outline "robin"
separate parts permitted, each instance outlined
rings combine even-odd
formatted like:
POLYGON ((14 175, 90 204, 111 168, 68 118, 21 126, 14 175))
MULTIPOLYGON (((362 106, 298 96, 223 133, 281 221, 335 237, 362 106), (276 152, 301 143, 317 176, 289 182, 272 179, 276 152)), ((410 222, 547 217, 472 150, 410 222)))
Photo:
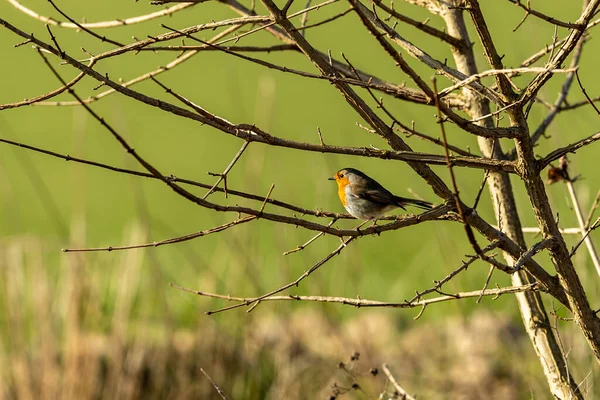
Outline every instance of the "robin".
POLYGON ((368 221, 371 220, 375 221, 389 211, 399 207, 405 210, 405 205, 412 205, 424 209, 429 209, 433 208, 433 204, 426 201, 395 196, 376 181, 360 171, 352 168, 345 168, 338 171, 333 177, 327 178, 330 180, 335 180, 338 186, 338 195, 342 204, 349 213, 356 218, 368 221))

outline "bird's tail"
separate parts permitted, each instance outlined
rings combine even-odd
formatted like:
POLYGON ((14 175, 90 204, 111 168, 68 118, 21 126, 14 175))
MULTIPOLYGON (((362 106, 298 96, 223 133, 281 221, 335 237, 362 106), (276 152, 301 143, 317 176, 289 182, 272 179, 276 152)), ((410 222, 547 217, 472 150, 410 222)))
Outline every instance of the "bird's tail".
POLYGON ((394 196, 394 199, 401 207, 405 205, 411 205, 415 206, 419 208, 428 210, 434 208, 434 204, 431 203, 426 201, 415 199, 406 198, 397 196, 394 196))

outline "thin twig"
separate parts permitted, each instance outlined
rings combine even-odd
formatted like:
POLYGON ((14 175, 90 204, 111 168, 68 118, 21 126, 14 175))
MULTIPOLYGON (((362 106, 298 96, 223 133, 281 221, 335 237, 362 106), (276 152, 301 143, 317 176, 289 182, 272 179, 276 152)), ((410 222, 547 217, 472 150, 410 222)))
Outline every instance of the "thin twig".
POLYGON ((78 252, 113 251, 134 249, 138 248, 157 247, 170 244, 179 243, 215 233, 221 232, 231 227, 247 222, 251 221, 257 218, 256 216, 247 216, 210 229, 186 235, 159 241, 143 244, 119 246, 112 246, 96 248, 66 248, 61 250, 64 252, 78 252))
POLYGON ((538 18, 546 21, 552 24, 566 28, 581 30, 585 29, 585 25, 580 24, 561 21, 557 19, 542 13, 532 8, 527 5, 521 3, 521 0, 507 0, 510 2, 525 10, 527 14, 530 14, 538 18))
MULTIPOLYGON (((373 308, 416 308, 438 303, 471 298, 478 298, 481 294, 481 290, 444 295, 428 299, 424 299, 414 302, 387 302, 357 298, 336 297, 328 296, 310 296, 288 295, 270 296, 258 298, 246 298, 217 294, 189 289, 172 283, 168 284, 173 288, 204 297, 216 298, 224 300, 238 302, 238 304, 229 307, 214 311, 215 312, 246 306, 257 302, 276 301, 299 301, 316 302, 337 303, 358 308, 368 307, 373 308)), ((483 295, 487 297, 491 296, 495 299, 502 295, 542 290, 537 282, 531 284, 490 289, 486 289, 483 295)), ((209 315, 214 312, 208 312, 209 315)))
MULTIPOLYGON (((287 251, 283 253, 284 256, 287 255, 303 250, 305 248, 320 237, 324 235, 324 233, 320 232, 305 243, 291 250, 287 251)), ((335 218, 327 225, 328 227, 334 224, 337 220, 337 218, 335 218)))
POLYGON ((51 4, 53 8, 78 28, 82 30, 95 38, 99 39, 103 42, 107 42, 113 44, 117 46, 122 46, 124 45, 105 36, 99 35, 89 29, 85 26, 77 22, 65 13, 57 6, 53 0, 46 0, 51 4))
POLYGON ((600 217, 598 217, 594 223, 585 231, 580 240, 573 248, 571 251, 569 256, 571 257, 575 254, 577 250, 581 245, 583 243, 586 241, 591 232, 599 228, 600 228, 600 217))
POLYGON ((486 279, 483 287, 481 291, 481 295, 478 298, 476 302, 476 303, 480 303, 481 300, 485 291, 487 288, 491 279, 495 266, 493 265, 491 265, 486 279))
POLYGON ((586 98, 588 102, 594 109, 597 113, 598 114, 600 115, 600 111, 596 106, 593 101, 589 96, 581 81, 579 75, 577 70, 575 73, 579 87, 586 98))
POLYGON ((20 11, 29 16, 39 20, 49 25, 53 25, 65 28, 81 29, 82 26, 89 29, 102 28, 108 28, 120 26, 127 26, 147 21, 165 16, 171 15, 177 12, 196 5, 188 2, 148 14, 129 18, 89 23, 76 24, 69 22, 58 21, 52 18, 39 15, 34 11, 25 7, 16 0, 9 0, 7 1, 20 11))
POLYGON ((221 174, 208 173, 214 176, 219 176, 219 179, 215 183, 207 192, 202 198, 204 200, 211 194, 214 192, 216 187, 222 182, 224 182, 224 190, 225 198, 229 197, 228 196, 227 187, 227 176, 236 163, 240 158, 248 146, 250 142, 245 141, 241 147, 228 165, 221 174))
MULTIPOLYGON (((189 60, 194 56, 202 49, 210 49, 210 47, 204 45, 197 49, 192 49, 177 57, 172 61, 154 70, 138 76, 120 84, 124 87, 128 87, 152 78, 171 70, 189 60)), ((43 101, 60 93, 55 93, 51 92, 45 95, 38 96, 39 99, 31 99, 30 102, 38 106, 78 106, 81 104, 76 101, 63 101, 51 102, 43 101)), ((83 101, 87 104, 97 101, 107 96, 118 92, 116 89, 112 88, 87 98, 83 101)), ((233 25, 224 30, 207 41, 212 43, 233 32, 241 28, 242 25, 233 25)), ((106 52, 90 58, 90 69, 94 64, 103 59, 112 57, 123 53, 116 53, 106 52)), ((140 46, 135 48, 135 51, 142 51, 147 49, 152 50, 152 48, 140 46)), ((148 41, 145 45, 147 46, 151 43, 148 41)), ((80 75, 85 76, 84 71, 80 75)), ((0 104, 0 111, 3 107, 0 104)), ((81 79, 79 75, 76 79, 81 79)), ((19 107, 21 104, 16 103, 19 107)))
MULTIPOLYGON (((454 270, 450 273, 444 278, 438 281, 434 281, 434 286, 428 289, 416 293, 414 297, 406 302, 413 303, 422 299, 422 297, 430 293, 437 292, 441 289, 442 285, 448 282, 460 273, 465 270, 474 262, 479 259, 479 255, 475 255, 470 257, 467 261, 462 263, 462 265, 454 270)), ((496 248, 500 245, 500 242, 492 242, 481 251, 486 253, 496 248)))
POLYGON ((600 189, 597 194, 591 207, 585 222, 585 229, 589 228, 590 225, 594 214, 600 202, 600 189))
POLYGON ((210 382, 220 396, 223 400, 227 400, 227 397, 226 397, 224 392, 205 371, 203 368, 200 368, 200 370, 210 382))
MULTIPOLYGON (((342 242, 338 247, 306 271, 294 281, 282 286, 279 288, 254 298, 244 299, 241 303, 231 306, 225 307, 211 311, 209 311, 205 314, 209 315, 245 306, 251 306, 260 302, 274 295, 294 286, 298 286, 300 282, 307 278, 315 271, 336 255, 337 255, 350 243, 357 237, 350 237, 342 241, 342 242)), ((247 311, 251 311, 253 308, 247 311)))
POLYGON ((436 107, 438 120, 444 144, 445 153, 447 161, 447 167, 450 174, 455 202, 458 213, 463 223, 467 237, 475 252, 483 258, 485 256, 475 238, 474 233, 471 227, 467 222, 460 198, 458 187, 453 169, 453 164, 450 159, 450 154, 447 145, 447 140, 446 133, 442 116, 442 112, 439 106, 440 103, 437 94, 438 93, 436 80, 435 76, 432 80, 434 97, 434 102, 436 107))
POLYGON ((597 133, 561 148, 556 149, 541 159, 537 161, 538 169, 541 171, 546 167, 552 162, 559 159, 565 155, 571 153, 575 153, 579 149, 588 145, 600 139, 600 132, 597 133))
POLYGON ((268 201, 275 186, 274 184, 271 184, 270 188, 259 210, 260 213, 262 213, 268 201))
POLYGON ((528 250, 523 253, 515 263, 513 267, 514 271, 520 270, 529 258, 530 259, 538 253, 543 250, 549 248, 556 243, 555 239, 551 237, 546 238, 535 244, 528 250))
POLYGON ((386 364, 383 364, 382 367, 383 372, 385 373, 388 379, 394 388, 398 393, 398 397, 401 399, 408 400, 415 400, 415 397, 412 396, 405 391, 399 384, 394 377, 386 364))

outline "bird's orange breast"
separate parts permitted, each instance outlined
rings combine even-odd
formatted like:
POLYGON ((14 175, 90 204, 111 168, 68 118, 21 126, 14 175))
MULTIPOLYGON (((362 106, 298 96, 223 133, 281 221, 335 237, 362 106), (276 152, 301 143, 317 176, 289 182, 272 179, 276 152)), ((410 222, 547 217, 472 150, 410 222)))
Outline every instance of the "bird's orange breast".
POLYGON ((337 177, 336 182, 338 186, 338 195, 340 199, 343 206, 346 206, 347 204, 346 190, 346 186, 350 183, 348 179, 344 177, 345 178, 338 178, 337 177))

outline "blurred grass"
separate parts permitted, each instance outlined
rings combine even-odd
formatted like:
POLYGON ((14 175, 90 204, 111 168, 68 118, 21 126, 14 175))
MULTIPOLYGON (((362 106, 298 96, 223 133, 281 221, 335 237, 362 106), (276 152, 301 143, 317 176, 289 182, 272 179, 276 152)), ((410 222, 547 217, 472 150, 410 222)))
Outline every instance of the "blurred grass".
MULTIPOLYGON (((336 238, 322 238, 300 253, 284 257, 280 254, 310 239, 312 233, 260 220, 191 242, 128 253, 60 254, 58 249, 71 246, 93 247, 154 241, 202 230, 235 218, 197 208, 155 182, 82 166, 0 145, 0 209, 4 289, 0 296, 4 365, 5 397, 34 398, 45 383, 64 397, 79 397, 78 389, 102 398, 114 392, 127 399, 142 395, 139 377, 120 372, 151 370, 159 397, 206 397, 215 393, 197 369, 202 366, 235 398, 305 398, 315 398, 336 374, 335 365, 358 348, 368 359, 402 368, 407 352, 415 352, 401 379, 414 392, 432 397, 457 379, 443 367, 462 368, 452 357, 468 359, 477 352, 457 340, 464 332, 432 338, 437 345, 396 346, 407 337, 453 331, 476 321, 493 330, 490 318, 504 321, 490 336, 501 343, 484 354, 491 377, 515 383, 515 393, 522 398, 548 396, 542 374, 527 338, 502 329, 521 331, 515 299, 454 302, 430 308, 416 323, 413 310, 375 311, 314 304, 264 304, 250 314, 238 311, 206 317, 203 312, 223 305, 222 301, 200 298, 168 288, 168 281, 197 289, 244 296, 256 295, 289 282, 339 244, 336 238), (68 382, 87 366, 91 368, 81 389, 68 382), (320 335, 286 338, 291 332, 321 327, 320 335), (306 358, 296 354, 295 346, 315 346, 306 358), (390 336, 385 344, 370 343, 381 331, 390 336), (349 326, 368 327, 376 332, 349 333, 349 326), (185 392, 161 393, 157 387, 164 384, 185 392), (100 382, 110 382, 111 392, 97 392, 100 382), (426 384, 423 375, 436 377, 437 386, 426 384), (343 342, 343 346, 333 345, 331 335, 343 342), (189 354, 210 354, 199 360, 189 354), (417 364, 436 359, 427 367, 417 364)), ((357 117, 329 83, 278 73, 217 52, 204 52, 158 79, 213 112, 237 123, 254 123, 277 136, 316 143, 318 126, 327 144, 386 147, 380 139, 356 127, 357 117)), ((446 275, 471 251, 459 224, 431 223, 356 242, 291 293, 333 295, 401 301, 446 275)), ((408 188, 434 202, 432 191, 403 163, 326 154, 304 153, 252 144, 229 177, 229 187, 265 195, 273 182, 273 197, 312 209, 342 211, 328 176, 348 165, 366 171, 399 195, 409 195, 408 188)), ((161 172, 212 183, 207 171, 220 172, 242 144, 238 140, 114 94, 92 106, 161 172)), ((128 168, 139 168, 98 123, 80 108, 29 107, 0 113, 1 137, 128 168)), ((357 18, 351 13, 329 26, 306 33, 319 49, 345 54, 356 67, 398 83, 406 79, 367 34, 356 28, 357 18)), ((10 48, 21 40, 6 30, 0 30, 0 42, 9 62, 0 63, 0 103, 15 101, 54 89, 59 84, 30 47, 10 48)), ((500 1, 482 3, 499 50, 510 68, 551 42, 553 29, 530 17, 517 33, 511 32, 523 15, 516 6, 500 1)), ((160 22, 178 28, 235 15, 219 4, 206 3, 166 19, 101 32, 124 42, 163 32, 160 22)), ((540 155, 596 131, 597 118, 588 106, 558 117, 537 150, 540 155)), ((112 4, 64 1, 59 5, 77 20, 86 15, 88 21, 121 18, 157 10, 152 5, 135 2, 112 4)), ((176 55, 144 52, 99 63, 98 70, 125 81, 171 61, 176 55)), ((593 390, 598 373, 585 344, 570 325, 563 323, 575 377, 593 390)), ((592 147, 572 157, 572 169, 586 178, 576 186, 588 208, 600 184, 592 147)), ((386 105, 404 121, 415 120, 418 129, 438 136, 432 109, 385 99, 386 105)), ((52 28, 65 51, 83 58, 80 46, 95 54, 111 47, 74 31, 52 28)), ((580 76, 592 97, 600 91, 595 69, 600 57, 593 39, 585 47, 580 76)), ((2 17, 41 38, 48 38, 44 26, 3 2, 0 6, 2 17)), ((487 266, 477 264, 445 289, 451 291, 480 289, 487 273, 487 266)), ((453 59, 444 45, 400 24, 398 31, 440 59, 453 59)), ((564 188, 556 184, 547 190, 563 227, 575 225, 564 188)), ((583 248, 575 260, 592 302, 597 302, 599 284, 583 248)), ((553 0, 534 5, 564 20, 575 20, 581 5, 553 0)), ((459 169, 458 176, 462 197, 474 199, 483 173, 459 169)), ((299 54, 275 53, 263 57, 276 63, 312 71, 312 65, 299 54)), ((513 178, 524 225, 536 224, 521 183, 513 178)), ((476 139, 448 126, 451 142, 477 151, 476 139)), ((557 75, 540 94, 547 101, 553 101, 563 80, 557 75)), ((169 101, 175 101, 150 81, 134 88, 169 101)), ((326 17, 347 7, 343 2, 318 11, 310 20, 326 17)), ((47 2, 23 2, 43 15, 56 15, 47 2)), ((546 109, 536 104, 530 114, 531 128, 544 118, 546 109)), ((428 14, 402 2, 396 8, 424 20, 428 14)), ((420 151, 437 152, 441 149, 412 138, 408 142, 420 151)), ((78 94, 90 94, 97 83, 87 78, 77 88, 78 94)), ((494 218, 486 195, 478 211, 486 218, 494 218)), ((263 34, 239 42, 248 45, 272 40, 263 34)), ((227 203, 251 204, 245 199, 225 199, 218 193, 211 198, 227 203)), ((509 284, 508 277, 495 273, 491 284, 509 284)), ((59 67, 65 79, 76 75, 68 66, 59 67)), ((427 78, 432 72, 410 60, 411 64, 427 78)), ((576 86, 568 100, 572 102, 583 98, 576 86)), ((485 65, 478 42, 475 47, 481 69, 485 65)), ((475 389, 465 389, 465 397, 478 398, 475 389)), ((433 18, 430 23, 442 29, 441 22, 433 18)), ((66 93, 55 100, 72 101, 66 93)), ((352 226, 356 223, 345 220, 338 225, 352 226)), ((445 167, 434 167, 445 178, 445 167)))

